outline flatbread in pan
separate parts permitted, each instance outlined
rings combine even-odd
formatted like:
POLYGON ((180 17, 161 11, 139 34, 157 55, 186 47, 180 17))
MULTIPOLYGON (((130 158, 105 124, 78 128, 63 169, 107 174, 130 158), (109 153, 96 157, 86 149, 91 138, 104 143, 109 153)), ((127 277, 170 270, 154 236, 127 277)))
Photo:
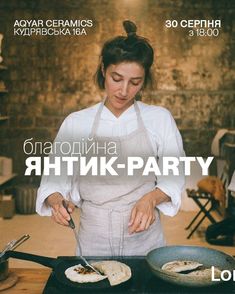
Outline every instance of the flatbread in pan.
MULTIPOLYGON (((205 268, 207 269, 196 270, 189 273, 186 275, 193 277, 198 277, 207 279, 211 279, 212 275, 212 269, 210 268, 205 268)), ((220 278, 221 274, 221 270, 217 269, 219 268, 214 267, 214 277, 216 278, 220 278)))
POLYGON ((172 272, 179 273, 183 271, 193 270, 198 268, 204 264, 194 261, 186 260, 175 260, 170 262, 165 263, 162 267, 162 270, 164 270, 172 272))
POLYGON ((68 279, 74 282, 83 283, 88 283, 88 282, 92 283, 93 282, 97 282, 107 278, 108 277, 104 275, 100 275, 95 272, 91 270, 90 271, 85 269, 81 264, 77 264, 79 265, 72 266, 66 269, 65 274, 68 279))
POLYGON ((109 260, 105 261, 101 261, 93 263, 91 264, 95 267, 100 271, 104 273, 107 276, 111 286, 117 285, 126 281, 130 279, 131 277, 131 271, 130 267, 123 263, 116 261, 112 260, 109 260))
POLYGON ((113 286, 117 285, 126 281, 130 279, 131 275, 131 271, 130 267, 123 263, 116 261, 112 260, 109 260, 105 261, 100 261, 91 263, 94 267, 98 269, 100 272, 104 274, 105 275, 100 275, 92 271, 87 270, 80 264, 73 266, 70 267, 65 270, 65 276, 70 280, 74 282, 83 283, 91 283, 98 282, 104 279, 108 278, 110 285, 113 286))

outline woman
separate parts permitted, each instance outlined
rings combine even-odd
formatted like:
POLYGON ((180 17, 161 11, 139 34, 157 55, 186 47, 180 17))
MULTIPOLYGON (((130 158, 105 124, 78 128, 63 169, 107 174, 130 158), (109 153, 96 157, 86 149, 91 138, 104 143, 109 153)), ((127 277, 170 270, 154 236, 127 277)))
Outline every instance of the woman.
MULTIPOLYGON (((143 177, 140 172, 131 177, 124 172, 117 176, 81 176, 76 173, 71 177, 67 176, 59 180, 44 176, 38 191, 37 206, 37 212, 42 215, 51 215, 55 222, 67 226, 70 217, 61 203, 64 198, 68 201, 69 212, 73 212, 75 204, 81 208, 79 236, 83 255, 103 256, 126 255, 145 255, 151 250, 165 245, 164 239, 159 216, 159 210, 166 215, 173 216, 177 213, 180 205, 180 197, 184 182, 182 177, 169 177, 157 176, 153 173, 143 177)), ((93 142, 113 142, 116 146, 119 163, 127 162, 128 157, 135 156, 146 158, 153 156, 159 159, 159 165, 163 156, 184 156, 181 137, 171 114, 164 108, 145 104, 136 100, 141 91, 151 80, 150 68, 153 62, 154 53, 152 47, 146 39, 137 35, 135 24, 126 20, 123 24, 128 37, 120 36, 105 43, 101 53, 101 61, 96 74, 96 80, 100 89, 104 89, 106 93, 106 100, 91 107, 71 114, 64 121, 57 136, 56 141, 77 141, 82 138, 92 138, 93 142)), ((100 147, 99 157, 103 155, 102 151, 100 147)))

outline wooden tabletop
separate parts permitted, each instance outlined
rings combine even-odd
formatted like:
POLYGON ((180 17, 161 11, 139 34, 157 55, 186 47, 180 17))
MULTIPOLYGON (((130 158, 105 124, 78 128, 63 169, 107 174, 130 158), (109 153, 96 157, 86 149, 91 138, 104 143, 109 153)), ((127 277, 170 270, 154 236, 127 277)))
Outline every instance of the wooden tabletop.
POLYGON ((16 273, 16 274, 19 278, 16 284, 12 287, 6 290, 0 291, 0 293, 5 294, 42 294, 42 292, 45 286, 47 280, 51 272, 51 269, 45 268, 37 268, 39 269, 33 268, 14 268, 9 271, 16 273))

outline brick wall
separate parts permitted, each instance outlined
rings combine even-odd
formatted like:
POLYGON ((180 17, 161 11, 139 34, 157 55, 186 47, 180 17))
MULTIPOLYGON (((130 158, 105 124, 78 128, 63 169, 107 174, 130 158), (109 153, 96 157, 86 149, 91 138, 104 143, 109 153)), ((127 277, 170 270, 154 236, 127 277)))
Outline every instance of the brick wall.
POLYGON ((9 115, 10 119, 5 122, 0 122, 0 154, 14 157, 14 169, 20 176, 17 180, 22 181, 27 180, 22 176, 25 167, 24 163, 25 157, 22 151, 22 144, 25 139, 33 137, 38 141, 47 141, 53 139, 63 119, 67 114, 98 102, 102 96, 93 83, 93 75, 97 66, 99 51, 102 45, 103 41, 118 34, 123 34, 121 23, 123 19, 131 19, 137 23, 139 34, 145 36, 151 41, 156 53, 156 59, 153 68, 155 79, 154 87, 145 91, 143 101, 167 107, 173 114, 182 134, 187 155, 206 156, 210 154, 210 143, 218 128, 227 128, 232 127, 232 119, 235 115, 234 110, 234 77, 234 40, 232 40, 234 12, 231 1, 209 1, 177 0, 173 1, 153 0, 144 1, 138 0, 129 1, 101 0, 78 1, 72 0, 60 1, 50 0, 33 1, 1 0, 0 5, 0 32, 4 34, 3 53, 4 63, 9 68, 3 74, 9 93, 0 95, 0 113, 9 115), (13 36, 13 24, 16 19, 81 19, 84 18, 94 20, 94 26, 87 30, 88 36, 13 36), (165 19, 222 19, 222 28, 218 37, 188 37, 188 29, 179 28, 171 29, 164 28, 165 19))

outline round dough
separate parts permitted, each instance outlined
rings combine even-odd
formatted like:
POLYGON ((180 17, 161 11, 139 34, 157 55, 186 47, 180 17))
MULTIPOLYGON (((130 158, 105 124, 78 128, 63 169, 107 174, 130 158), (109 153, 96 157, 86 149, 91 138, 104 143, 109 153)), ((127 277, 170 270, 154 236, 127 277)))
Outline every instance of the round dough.
POLYGON ((179 273, 183 271, 191 270, 196 269, 201 266, 204 265, 194 261, 185 260, 179 261, 181 260, 176 260, 167 263, 162 266, 162 270, 170 271, 172 272, 179 273))

